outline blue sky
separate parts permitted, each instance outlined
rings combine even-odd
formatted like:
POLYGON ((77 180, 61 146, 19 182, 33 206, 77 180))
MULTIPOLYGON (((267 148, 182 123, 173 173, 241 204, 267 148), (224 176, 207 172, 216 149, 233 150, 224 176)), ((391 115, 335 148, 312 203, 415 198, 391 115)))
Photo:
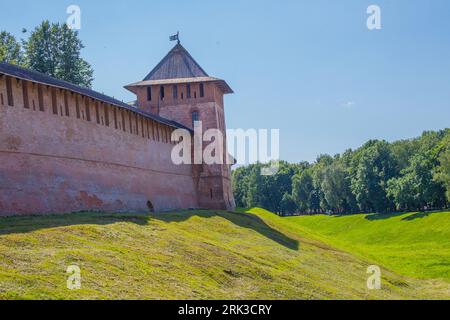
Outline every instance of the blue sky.
POLYGON ((205 0, 179 1, 172 0, 84 1, 41 1, 1 2, 0 7, 0 30, 6 30, 20 37, 22 28, 32 29, 44 19, 63 22, 67 19, 66 8, 71 4, 79 5, 82 12, 82 26, 80 36, 86 46, 82 55, 95 69, 94 89, 125 101, 132 100, 133 96, 121 87, 126 84, 141 80, 174 45, 168 41, 168 36, 180 30, 182 43, 209 74, 226 80, 236 93, 225 98, 228 128, 279 128, 281 139, 281 158, 289 161, 314 160, 319 153, 335 154, 360 145, 369 139, 385 139, 389 141, 417 136, 424 130, 450 128, 450 2, 446 0, 392 0, 388 1, 345 0, 337 1, 315 0, 270 1, 254 0, 209 1, 205 0), (372 4, 380 5, 382 16, 382 30, 369 31, 366 26, 366 8, 372 4))

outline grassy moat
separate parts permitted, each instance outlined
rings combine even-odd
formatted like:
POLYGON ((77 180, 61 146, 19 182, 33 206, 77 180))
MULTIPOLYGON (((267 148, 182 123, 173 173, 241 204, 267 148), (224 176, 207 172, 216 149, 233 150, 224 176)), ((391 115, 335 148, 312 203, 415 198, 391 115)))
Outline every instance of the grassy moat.
POLYGON ((184 211, 146 215, 83 213, 53 216, 0 218, 0 299, 420 299, 450 299, 450 212, 379 215, 355 215, 340 217, 317 216, 281 218, 260 208, 244 212, 233 213, 218 211, 184 211), (382 270, 382 289, 378 290, 367 290, 367 266, 378 264, 382 270), (81 268, 81 290, 67 290, 67 266, 76 265, 81 268))

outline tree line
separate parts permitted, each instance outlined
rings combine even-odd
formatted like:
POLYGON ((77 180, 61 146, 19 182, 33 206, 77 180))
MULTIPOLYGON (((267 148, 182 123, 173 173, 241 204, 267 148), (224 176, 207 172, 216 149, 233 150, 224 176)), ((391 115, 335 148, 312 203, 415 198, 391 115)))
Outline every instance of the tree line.
MULTIPOLYGON (((17 40, 11 33, 4 31, 0 31, 0 62, 4 62, 17 65, 40 72, 59 79, 67 81, 80 86, 90 88, 93 80, 93 70, 89 63, 84 60, 81 56, 81 51, 84 47, 78 35, 78 32, 69 28, 66 24, 54 23, 47 21, 43 21, 40 25, 35 28, 29 35, 27 39, 17 40)), ((23 34, 27 34, 27 30, 23 29, 23 34)))
POLYGON ((292 164, 280 160, 278 173, 272 176, 261 175, 261 169, 267 165, 258 163, 238 168, 232 172, 234 194, 237 206, 249 208, 258 206, 283 215, 298 213, 302 214, 329 213, 340 215, 363 212, 376 212, 381 213, 397 211, 410 211, 448 208, 450 201, 450 128, 439 131, 426 131, 420 137, 391 143, 379 140, 372 140, 355 150, 350 149, 341 154, 331 156, 326 154, 320 155, 314 163, 303 162, 292 164))

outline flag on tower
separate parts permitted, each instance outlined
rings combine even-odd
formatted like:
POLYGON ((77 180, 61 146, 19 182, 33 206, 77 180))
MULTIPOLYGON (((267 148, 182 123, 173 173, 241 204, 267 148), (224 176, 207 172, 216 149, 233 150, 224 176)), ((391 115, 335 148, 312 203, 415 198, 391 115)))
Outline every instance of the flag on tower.
POLYGON ((172 36, 170 36, 170 41, 178 41, 178 43, 180 43, 179 38, 179 32, 176 32, 178 33, 172 36))

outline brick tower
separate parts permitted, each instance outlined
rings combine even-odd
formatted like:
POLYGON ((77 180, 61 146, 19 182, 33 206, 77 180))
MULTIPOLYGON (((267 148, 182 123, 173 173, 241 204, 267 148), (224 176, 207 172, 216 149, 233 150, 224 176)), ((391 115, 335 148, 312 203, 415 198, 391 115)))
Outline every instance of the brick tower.
POLYGON ((223 164, 205 165, 193 165, 192 171, 197 190, 199 208, 234 210, 235 204, 231 186, 231 172, 230 165, 227 165, 225 159, 228 155, 226 147, 226 129, 224 111, 224 95, 234 93, 225 81, 208 75, 179 42, 142 81, 125 86, 125 88, 137 95, 136 107, 156 115, 179 122, 185 126, 193 129, 195 121, 202 121, 203 132, 209 129, 217 129, 221 131, 224 137, 224 159, 223 164))

